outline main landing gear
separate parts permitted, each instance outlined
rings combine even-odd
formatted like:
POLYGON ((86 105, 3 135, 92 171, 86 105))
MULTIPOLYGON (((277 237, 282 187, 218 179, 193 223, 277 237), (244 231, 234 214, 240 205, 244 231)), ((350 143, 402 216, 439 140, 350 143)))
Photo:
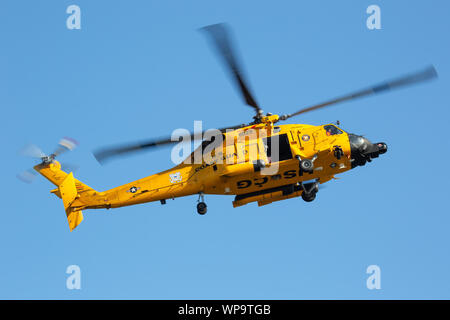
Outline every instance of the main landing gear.
POLYGON ((302 183, 302 187, 303 191, 301 196, 304 201, 307 202, 312 202, 316 197, 316 195, 319 189, 319 184, 318 182, 314 182, 312 183, 305 184, 303 185, 302 183))
POLYGON ((199 193, 199 197, 197 207, 197 213, 201 215, 202 215, 206 214, 207 210, 207 206, 205 202, 204 201, 204 195, 201 191, 201 193, 199 193))

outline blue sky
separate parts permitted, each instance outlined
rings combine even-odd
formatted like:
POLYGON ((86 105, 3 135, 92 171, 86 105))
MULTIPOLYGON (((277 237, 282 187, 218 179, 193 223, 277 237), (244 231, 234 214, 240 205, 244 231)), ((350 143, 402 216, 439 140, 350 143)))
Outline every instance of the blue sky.
POLYGON ((447 205, 449 176, 446 161, 450 157, 448 135, 450 112, 448 19, 449 3, 444 1, 249 1, 37 1, 9 0, 0 2, 0 81, 2 181, 0 192, 2 199, 0 231, 0 298, 119 299, 209 299, 412 298, 450 298, 449 213, 447 205), (208 214, 200 217, 195 211, 196 196, 167 201, 167 206, 154 203, 112 210, 85 211, 85 221, 70 234, 61 201, 48 192, 54 187, 41 177, 30 186, 19 182, 14 175, 33 165, 33 160, 17 157, 17 150, 30 141, 39 145, 46 151, 51 151, 61 136, 75 137, 80 143, 79 148, 60 159, 80 165, 75 177, 100 191, 170 168, 170 148, 138 155, 99 166, 91 151, 100 146, 167 134, 178 128, 193 129, 193 120, 203 120, 207 127, 221 127, 249 121, 253 112, 242 104, 219 61, 197 28, 224 20, 232 26, 253 90, 264 110, 282 114, 399 75, 434 64, 440 76, 437 81, 314 112, 292 119, 291 123, 320 124, 340 120, 342 128, 388 144, 389 152, 365 167, 342 174, 339 180, 331 181, 312 204, 296 198, 259 208, 254 204, 232 209, 232 196, 207 196, 208 214), (372 4, 380 5, 382 29, 371 31, 366 28, 366 8, 372 4), (66 290, 66 268, 73 263, 81 267, 81 290, 66 290), (73 3, 81 7, 81 30, 66 29, 66 8, 73 3), (381 290, 366 289, 366 268, 374 263, 381 268, 381 290))

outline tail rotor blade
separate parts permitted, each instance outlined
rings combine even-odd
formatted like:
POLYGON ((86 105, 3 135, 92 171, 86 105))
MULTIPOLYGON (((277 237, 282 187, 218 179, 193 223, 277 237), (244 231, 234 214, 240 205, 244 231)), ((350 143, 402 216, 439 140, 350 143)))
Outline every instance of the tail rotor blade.
POLYGON ((36 171, 32 169, 29 169, 25 171, 16 175, 17 178, 23 182, 30 184, 31 183, 34 181, 37 175, 36 171))
POLYGON ((19 151, 19 154, 23 156, 35 158, 39 158, 39 159, 46 156, 46 155, 40 148, 33 144, 28 144, 19 151))
POLYGON ((56 156, 58 156, 68 151, 71 151, 77 147, 79 143, 74 139, 69 137, 65 137, 60 140, 57 149, 52 153, 56 156))
MULTIPOLYGON (((78 144, 78 142, 71 138, 65 137, 59 141, 58 146, 53 154, 47 155, 38 147, 36 145, 32 144, 27 145, 20 150, 19 149, 19 154, 30 157, 34 158, 38 158, 41 162, 41 164, 50 165, 55 159, 59 155, 67 151, 73 150, 78 144)), ((37 177, 37 172, 33 169, 28 169, 16 175, 18 179, 26 183, 31 183, 37 177)), ((71 164, 61 164, 61 167, 64 168, 64 171, 74 171, 78 169, 78 166, 71 164)))

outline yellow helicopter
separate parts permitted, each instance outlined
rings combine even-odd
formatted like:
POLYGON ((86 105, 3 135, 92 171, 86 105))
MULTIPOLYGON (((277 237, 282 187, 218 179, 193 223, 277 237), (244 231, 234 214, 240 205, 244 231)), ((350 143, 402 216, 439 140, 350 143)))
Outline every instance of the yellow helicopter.
MULTIPOLYGON (((364 137, 346 132, 333 123, 317 126, 298 124, 279 124, 280 122, 304 113, 339 103, 379 93, 438 77, 436 71, 433 67, 318 104, 287 115, 264 114, 251 93, 243 75, 234 51, 228 29, 223 23, 202 28, 210 38, 214 46, 220 54, 243 96, 245 103, 254 109, 256 114, 251 123, 216 130, 206 138, 208 131, 197 134, 189 134, 188 138, 202 141, 200 146, 182 162, 171 169, 101 192, 95 190, 74 178, 73 173, 68 173, 61 169, 61 164, 54 159, 64 151, 73 149, 77 143, 70 139, 63 139, 55 152, 47 156, 39 150, 37 155, 41 162, 33 168, 57 187, 50 192, 62 199, 71 231, 79 225, 83 219, 82 210, 87 209, 115 208, 155 201, 165 204, 166 200, 191 195, 198 195, 197 212, 202 215, 206 213, 207 207, 204 201, 204 194, 235 195, 233 206, 237 207, 256 201, 260 207, 276 201, 299 197, 308 202, 314 200, 321 184, 333 179, 335 175, 359 166, 363 165, 387 151, 387 146, 384 142, 373 143, 364 137)), ((98 161, 102 163, 116 156, 180 142, 169 137, 120 146, 107 147, 93 152, 98 161)))

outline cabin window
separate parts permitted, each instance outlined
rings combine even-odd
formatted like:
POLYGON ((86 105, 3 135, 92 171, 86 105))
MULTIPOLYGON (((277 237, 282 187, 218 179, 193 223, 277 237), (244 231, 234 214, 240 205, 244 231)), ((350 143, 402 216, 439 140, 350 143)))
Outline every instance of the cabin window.
POLYGON ((268 156, 269 161, 276 161, 282 161, 292 159, 292 154, 289 141, 287 134, 280 134, 282 135, 272 136, 267 138, 263 138, 263 143, 266 150, 267 158, 268 156), (273 150, 276 150, 275 143, 278 143, 279 155, 278 159, 272 156, 273 150))
POLYGON ((326 132, 327 136, 334 135, 342 134, 343 132, 339 129, 333 125, 325 125, 324 128, 326 132))

